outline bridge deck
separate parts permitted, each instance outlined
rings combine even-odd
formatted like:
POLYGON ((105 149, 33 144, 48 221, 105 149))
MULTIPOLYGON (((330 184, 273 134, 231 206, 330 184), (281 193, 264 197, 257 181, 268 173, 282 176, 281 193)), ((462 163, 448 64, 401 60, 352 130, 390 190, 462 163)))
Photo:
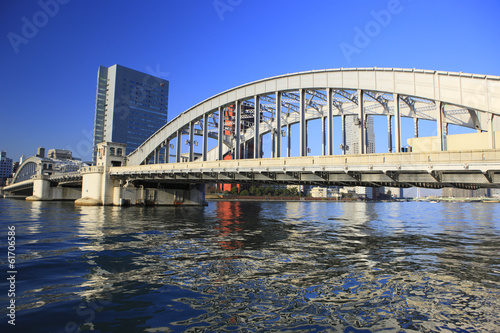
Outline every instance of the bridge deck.
POLYGON ((110 168, 110 175, 115 178, 133 179, 137 181, 178 182, 229 182, 241 183, 250 182, 289 183, 304 183, 330 185, 393 186, 401 187, 416 186, 439 188, 447 186, 468 187, 500 187, 500 148, 499 149, 482 150, 411 153, 397 153, 278 158, 213 161, 142 165, 110 168))

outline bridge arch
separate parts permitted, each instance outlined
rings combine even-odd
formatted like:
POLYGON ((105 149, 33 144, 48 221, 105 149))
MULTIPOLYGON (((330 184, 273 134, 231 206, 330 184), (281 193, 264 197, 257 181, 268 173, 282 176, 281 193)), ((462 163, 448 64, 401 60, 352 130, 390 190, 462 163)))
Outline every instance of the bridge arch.
MULTIPOLYGON (((499 129, 498 117, 500 113, 500 77, 495 76, 411 69, 385 68, 352 68, 321 70, 287 74, 260 80, 239 86, 220 93, 199 103, 180 114, 159 130, 128 156, 128 165, 146 164, 152 157, 157 162, 160 149, 170 150, 170 141, 177 139, 176 157, 180 161, 181 135, 189 134, 189 151, 188 160, 194 160, 194 135, 203 135, 202 160, 210 159, 207 149, 208 137, 217 138, 218 142, 223 142, 215 152, 215 159, 221 159, 228 147, 234 147, 235 156, 241 156, 240 146, 254 138, 254 156, 258 157, 259 136, 268 133, 280 133, 283 127, 300 123, 300 156, 307 156, 307 121, 322 118, 328 134, 328 154, 333 154, 332 143, 332 117, 354 116, 358 118, 361 141, 364 135, 362 130, 366 115, 383 115, 394 118, 395 127, 396 153, 401 149, 401 117, 415 118, 416 127, 419 119, 436 120, 438 137, 441 141, 446 131, 445 124, 454 124, 482 131, 493 131, 499 129), (248 117, 248 121, 241 118, 248 117)), ((280 135, 275 136, 279 148, 280 135)), ((281 155, 276 150, 276 158, 281 155)))
POLYGON ((41 167, 42 159, 38 157, 32 156, 23 161, 23 162, 15 173, 12 180, 11 184, 19 183, 20 182, 31 179, 31 177, 37 174, 37 170, 41 167))

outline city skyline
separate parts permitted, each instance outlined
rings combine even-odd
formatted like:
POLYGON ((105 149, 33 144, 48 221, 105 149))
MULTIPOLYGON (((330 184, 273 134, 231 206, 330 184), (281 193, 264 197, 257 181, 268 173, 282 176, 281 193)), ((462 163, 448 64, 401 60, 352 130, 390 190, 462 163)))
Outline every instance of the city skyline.
MULTIPOLYGON (((37 147, 68 149, 84 160, 91 160, 95 96, 95 69, 100 65, 120 64, 170 81, 169 120, 190 107, 211 96, 238 85, 271 76, 314 69, 350 67, 400 67, 500 75, 500 67, 495 56, 500 50, 498 39, 500 28, 496 23, 500 5, 493 1, 465 2, 363 1, 358 6, 320 1, 305 5, 298 1, 291 1, 285 6, 257 1, 171 2, 137 6, 135 2, 91 4, 75 1, 46 0, 3 4, 2 29, 2 62, 0 66, 3 77, 0 92, 3 127, 0 136, 0 146, 15 162, 22 155, 31 156, 37 147), (252 24, 250 18, 258 17, 267 24, 252 24), (85 18, 92 16, 94 24, 90 26, 85 18)), ((380 141, 377 135, 376 152, 386 152, 387 146, 384 132, 380 141)), ((435 135, 435 125, 428 128, 421 126, 421 136, 435 135)), ((413 134, 412 129, 403 133, 403 146, 413 134)), ((374 120, 376 130, 387 119, 379 117, 374 120)), ((319 145, 312 144, 312 155, 319 155, 319 145)), ((335 154, 339 153, 339 139, 335 136, 335 154)))

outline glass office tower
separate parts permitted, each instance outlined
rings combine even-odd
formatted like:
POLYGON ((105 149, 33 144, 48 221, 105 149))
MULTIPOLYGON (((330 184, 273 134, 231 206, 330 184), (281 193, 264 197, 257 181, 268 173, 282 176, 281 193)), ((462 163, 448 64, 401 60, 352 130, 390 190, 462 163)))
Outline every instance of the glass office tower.
POLYGON ((129 154, 167 122, 169 81, 118 65, 114 65, 108 68, 100 66, 98 72, 95 113, 94 134, 93 142, 94 150, 94 162, 96 155, 95 148, 97 144, 106 141, 126 144, 126 153, 129 154))

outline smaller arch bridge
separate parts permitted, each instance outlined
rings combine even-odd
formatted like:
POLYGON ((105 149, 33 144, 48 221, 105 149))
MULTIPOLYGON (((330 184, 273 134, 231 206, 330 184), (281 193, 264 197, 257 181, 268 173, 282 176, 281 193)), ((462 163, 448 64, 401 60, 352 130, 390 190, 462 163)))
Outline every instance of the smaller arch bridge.
POLYGON ((82 180, 82 176, 79 170, 82 165, 87 165, 77 160, 62 160, 51 158, 45 158, 37 156, 33 156, 25 159, 14 174, 8 185, 4 188, 4 192, 13 193, 17 195, 31 195, 33 192, 33 181, 36 176, 41 176, 50 181, 53 186, 67 186, 76 187, 81 186, 82 180))

